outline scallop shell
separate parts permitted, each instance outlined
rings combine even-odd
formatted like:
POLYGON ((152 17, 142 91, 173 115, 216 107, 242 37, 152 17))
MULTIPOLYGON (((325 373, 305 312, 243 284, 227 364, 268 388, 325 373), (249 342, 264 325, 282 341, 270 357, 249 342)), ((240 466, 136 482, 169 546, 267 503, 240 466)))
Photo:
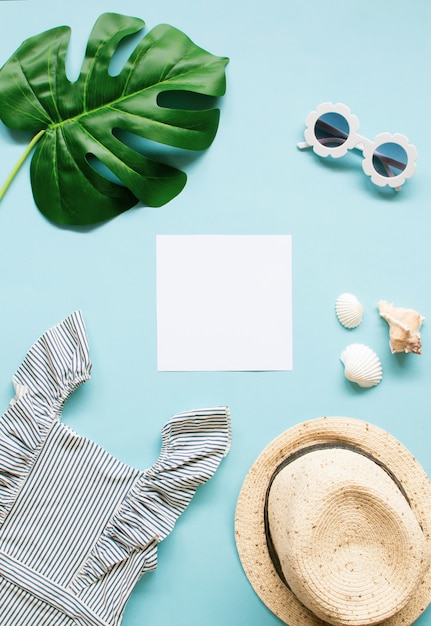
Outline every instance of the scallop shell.
POLYGON ((411 309, 397 307, 385 301, 379 301, 378 306, 379 312, 381 317, 386 320, 389 326, 389 341, 391 352, 396 353, 400 352, 422 354, 422 346, 419 330, 425 318, 415 310, 411 309))
POLYGON ((382 368, 380 360, 374 351, 366 345, 358 343, 354 343, 347 346, 343 351, 340 358, 345 368, 345 377, 349 380, 356 383, 361 387, 368 388, 376 385, 382 380, 382 368))
POLYGON ((356 327, 361 323, 363 315, 363 307, 355 295, 348 293, 342 293, 336 300, 335 308, 337 317, 340 323, 347 329, 352 329, 356 327))

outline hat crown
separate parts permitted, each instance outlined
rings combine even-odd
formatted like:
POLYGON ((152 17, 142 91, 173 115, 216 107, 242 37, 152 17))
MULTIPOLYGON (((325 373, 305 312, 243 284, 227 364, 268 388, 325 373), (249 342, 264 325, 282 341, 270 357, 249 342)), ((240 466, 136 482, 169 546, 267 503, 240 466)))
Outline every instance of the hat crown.
POLYGON ((411 598, 418 586, 429 563, 427 542, 407 499, 400 487, 382 466, 359 451, 335 447, 307 451, 283 467, 274 478, 268 494, 268 521, 271 538, 287 583, 299 600, 319 618, 334 625, 357 625, 376 624, 396 614, 411 598))

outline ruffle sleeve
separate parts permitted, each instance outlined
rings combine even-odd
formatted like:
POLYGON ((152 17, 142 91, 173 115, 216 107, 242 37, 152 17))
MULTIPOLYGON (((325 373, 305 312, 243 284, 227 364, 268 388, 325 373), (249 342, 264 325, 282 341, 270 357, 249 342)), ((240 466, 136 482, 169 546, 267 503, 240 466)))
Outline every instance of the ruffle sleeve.
POLYGON ((134 487, 114 523, 110 533, 118 541, 133 548, 145 546, 153 537, 163 540, 172 530, 177 519, 189 504, 197 488, 212 477, 230 446, 230 419, 229 410, 225 407, 178 414, 171 418, 162 430, 162 449, 158 460, 151 468, 145 471, 134 487))
POLYGON ((15 394, 6 411, 0 420, 0 525, 2 524, 36 458, 50 426, 55 418, 59 416, 65 400, 79 384, 89 379, 91 368, 85 326, 80 312, 75 312, 60 323, 47 331, 33 344, 13 378, 15 394))
POLYGON ((78 591, 91 584, 108 572, 140 551, 152 557, 139 560, 142 564, 140 574, 156 568, 157 564, 155 545, 171 532, 178 518, 189 504, 199 485, 203 484, 213 476, 223 458, 229 451, 231 439, 230 412, 226 406, 175 414, 163 427, 161 452, 155 464, 141 474, 113 518, 107 526, 74 584, 74 589, 78 591))

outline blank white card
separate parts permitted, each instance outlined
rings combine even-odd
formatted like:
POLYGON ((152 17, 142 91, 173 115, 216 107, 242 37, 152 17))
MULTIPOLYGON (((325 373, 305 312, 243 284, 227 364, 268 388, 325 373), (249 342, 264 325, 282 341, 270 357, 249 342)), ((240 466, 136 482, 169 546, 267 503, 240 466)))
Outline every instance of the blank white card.
POLYGON ((235 371, 292 370, 292 290, 291 235, 159 235, 157 239, 157 364, 159 371, 235 371))

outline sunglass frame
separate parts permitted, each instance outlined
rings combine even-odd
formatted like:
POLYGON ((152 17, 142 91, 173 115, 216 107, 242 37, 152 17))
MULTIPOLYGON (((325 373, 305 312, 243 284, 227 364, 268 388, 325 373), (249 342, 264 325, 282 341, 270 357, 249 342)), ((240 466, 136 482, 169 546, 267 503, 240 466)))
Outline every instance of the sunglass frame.
POLYGON ((361 151, 364 157, 362 167, 365 174, 371 177, 371 182, 380 187, 388 186, 399 191, 404 182, 414 174, 416 170, 417 151, 405 135, 399 133, 393 134, 386 132, 380 133, 372 141, 359 134, 358 130, 360 125, 357 116, 353 114, 348 106, 342 103, 324 102, 308 114, 305 122, 306 126, 304 133, 305 142, 298 143, 298 147, 302 149, 311 147, 318 156, 325 157, 330 156, 334 158, 339 158, 343 156, 351 149, 357 149, 361 151), (349 134, 343 144, 333 147, 323 145, 316 136, 315 127, 318 120, 324 115, 329 113, 336 113, 345 119, 349 127, 349 134), (406 167, 398 174, 393 176, 384 176, 375 169, 373 162, 373 155, 377 152, 379 147, 388 143, 393 143, 398 145, 405 151, 407 159, 406 167))

